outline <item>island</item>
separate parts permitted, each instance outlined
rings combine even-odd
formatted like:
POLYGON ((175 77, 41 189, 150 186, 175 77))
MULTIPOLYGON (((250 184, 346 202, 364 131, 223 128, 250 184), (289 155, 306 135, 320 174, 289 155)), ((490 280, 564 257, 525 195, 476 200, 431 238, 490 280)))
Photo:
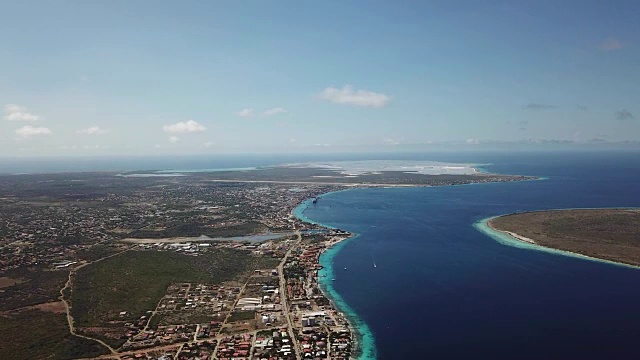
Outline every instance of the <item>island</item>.
POLYGON ((640 209, 575 209, 538 211, 518 213, 495 217, 488 221, 488 226, 494 230, 504 233, 520 241, 527 243, 599 259, 636 266, 640 266, 640 209))
POLYGON ((328 250, 353 237, 352 233, 315 224, 302 216, 299 206, 322 206, 326 193, 356 188, 435 186, 530 180, 534 177, 483 173, 472 167, 430 163, 414 164, 383 162, 370 163, 304 164, 235 170, 96 172, 0 175, 0 338, 0 358, 67 359, 87 358, 114 359, 260 359, 265 358, 298 359, 355 359, 363 352, 357 319, 344 311, 327 290, 333 277, 327 274, 328 263, 320 259, 328 250))

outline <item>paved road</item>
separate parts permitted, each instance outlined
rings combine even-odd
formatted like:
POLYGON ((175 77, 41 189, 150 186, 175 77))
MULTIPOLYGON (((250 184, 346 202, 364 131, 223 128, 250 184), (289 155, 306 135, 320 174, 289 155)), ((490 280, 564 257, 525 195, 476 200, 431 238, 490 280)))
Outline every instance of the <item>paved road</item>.
POLYGON ((295 351, 296 359, 300 360, 301 358, 300 352, 298 346, 298 342, 294 332, 293 331, 293 326, 289 309, 287 298, 286 283, 284 275, 284 265, 287 259, 290 255, 293 249, 297 247, 301 241, 302 237, 300 231, 296 230, 297 237, 296 241, 289 249, 287 253, 286 253, 278 267, 279 280, 280 284, 280 290, 283 313, 287 320, 288 326, 288 330, 291 336, 291 337, 295 351))
MULTIPOLYGON (((156 350, 168 350, 177 347, 181 349, 185 344, 196 340, 195 336, 191 341, 180 344, 175 344, 150 348, 127 351, 119 353, 113 348, 101 340, 78 334, 76 332, 68 301, 64 296, 64 291, 71 286, 73 274, 82 267, 92 264, 123 253, 132 249, 129 248, 123 251, 89 263, 85 263, 71 270, 66 284, 60 291, 61 299, 65 305, 70 331, 72 335, 95 341, 109 349, 110 354, 100 356, 95 359, 121 359, 121 356, 156 350)), ((302 233, 298 230, 295 233, 297 238, 284 256, 281 262, 278 266, 281 299, 283 314, 286 317, 288 330, 291 336, 296 357, 297 360, 302 360, 298 345, 298 341, 293 331, 292 316, 290 312, 287 299, 286 282, 284 276, 284 265, 294 249, 298 247, 302 239, 302 233)), ((223 325, 227 321, 240 298, 240 294, 224 320, 223 325)), ((215 337, 209 338, 209 340, 215 340, 219 341, 222 337, 227 336, 220 333, 221 328, 215 337)), ((242 294, 251 278, 250 276, 242 287, 240 293, 242 294)), ((255 337, 257 331, 250 332, 254 335, 252 349, 255 342, 255 337)), ((147 323, 146 329, 150 323, 147 323)))

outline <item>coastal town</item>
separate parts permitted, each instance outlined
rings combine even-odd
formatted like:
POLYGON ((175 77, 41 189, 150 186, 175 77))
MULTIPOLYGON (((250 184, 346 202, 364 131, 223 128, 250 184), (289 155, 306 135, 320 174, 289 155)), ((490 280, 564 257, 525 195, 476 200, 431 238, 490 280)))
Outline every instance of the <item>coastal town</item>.
MULTIPOLYGON (((225 243, 217 246, 245 247, 257 255, 269 254, 283 260, 275 268, 254 270, 244 283, 230 283, 219 286, 193 283, 180 283, 172 284, 155 308, 132 320, 125 321, 129 314, 125 309, 118 314, 122 319, 121 337, 127 340, 113 353, 98 358, 107 359, 350 359, 354 350, 354 337, 347 319, 321 291, 323 278, 319 277, 319 257, 323 251, 337 243, 348 239, 350 234, 339 230, 314 230, 312 235, 304 234, 308 226, 302 225, 295 235, 286 240, 262 242, 258 245, 249 245, 225 243)), ((190 251, 193 247, 200 248, 205 244, 176 243, 173 247, 138 245, 134 251, 190 251)), ((208 250, 198 250, 193 256, 208 250)))
POLYGON ((1 190, 3 222, 0 226, 0 295, 3 299, 2 314, 19 318, 24 310, 46 304, 59 308, 65 304, 72 335, 98 342, 101 346, 91 358, 135 359, 347 359, 352 355, 354 340, 348 321, 323 294, 318 275, 320 254, 328 247, 349 237, 347 232, 325 229, 300 221, 291 212, 297 204, 342 186, 313 185, 243 184, 223 185, 169 178, 151 179, 75 174, 43 184, 37 181, 15 183, 19 191, 5 182, 1 190), (165 254, 202 262, 222 250, 258 259, 271 267, 245 269, 225 282, 171 282, 153 306, 145 309, 112 306, 104 323, 90 323, 79 318, 84 270, 99 262, 103 264, 129 253, 144 259, 145 254, 165 254), (107 183, 129 183, 125 187, 107 183), (58 181, 58 187, 46 189, 58 181), (89 189, 76 189, 86 184, 89 189))
POLYGON ((0 313, 6 321, 0 324, 0 336, 15 336, 11 351, 29 353, 29 344, 45 336, 51 343, 40 348, 44 358, 152 359, 350 359, 358 356, 358 332, 325 291, 333 280, 321 263, 321 254, 336 244, 350 238, 351 234, 302 221, 294 210, 299 206, 322 206, 322 194, 353 187, 423 186, 494 181, 517 181, 523 178, 504 175, 464 175, 449 177, 397 173, 374 174, 375 178, 358 184, 356 179, 328 170, 299 169, 266 170, 268 181, 255 181, 260 172, 247 172, 244 180, 229 180, 224 177, 243 175, 238 172, 163 176, 152 174, 80 173, 17 175, 3 175, 0 180, 0 313), (34 328, 53 329, 42 335, 32 332, 34 328), (392 184, 371 183, 388 179, 392 184), (411 176, 419 176, 420 181, 412 183, 411 176), (309 181, 299 181, 302 175, 309 176, 309 181))

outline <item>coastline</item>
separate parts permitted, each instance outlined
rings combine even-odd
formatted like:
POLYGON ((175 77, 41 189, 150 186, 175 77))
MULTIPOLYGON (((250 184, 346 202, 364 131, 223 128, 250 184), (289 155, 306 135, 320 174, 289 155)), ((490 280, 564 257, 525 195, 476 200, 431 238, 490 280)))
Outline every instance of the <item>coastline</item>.
MULTIPOLYGON (((323 250, 319 257, 318 261, 322 268, 318 272, 318 284, 321 291, 337 311, 343 314, 353 335, 354 349, 351 359, 366 360, 377 359, 377 351, 373 334, 369 327, 345 301, 333 287, 332 278, 334 278, 333 259, 338 252, 346 245, 347 241, 355 239, 360 235, 356 233, 350 233, 349 237, 335 243, 323 250)), ((366 188, 390 188, 413 187, 435 187, 431 185, 412 184, 408 185, 386 184, 338 184, 347 187, 342 189, 319 194, 319 196, 326 197, 340 192, 366 188)), ((313 199, 309 198, 300 203, 291 210, 291 215, 303 222, 329 229, 337 229, 336 227, 315 221, 304 215, 305 210, 311 205, 313 199)), ((496 182, 473 182, 464 184, 439 185, 444 186, 478 185, 496 182)), ((530 179, 522 179, 516 181, 530 181, 547 180, 547 177, 534 177, 530 179)), ((484 170, 479 172, 477 168, 473 167, 477 174, 491 174, 484 170)))
MULTIPOLYGON (((349 329, 353 335, 354 347, 352 358, 360 360, 368 360, 377 359, 376 353, 375 340, 372 332, 368 326, 348 304, 344 300, 341 296, 333 287, 332 280, 334 276, 333 259, 338 252, 350 241, 360 236, 351 232, 349 237, 335 243, 323 250, 319 257, 319 264, 323 267, 318 272, 318 283, 321 291, 330 301, 335 309, 343 314, 348 323, 349 329)), ((311 203, 312 199, 306 199, 292 210, 291 214, 301 221, 330 229, 336 229, 335 227, 317 222, 305 216, 304 212, 311 203)), ((351 189, 344 189, 325 193, 321 196, 326 196, 351 189)))
POLYGON ((519 239, 523 237, 517 234, 517 237, 513 236, 511 232, 499 230, 491 226, 490 222, 494 219, 504 215, 499 215, 486 218, 476 221, 473 225, 477 230, 503 245, 514 247, 527 250, 541 251, 551 254, 570 257, 585 260, 611 265, 638 270, 640 266, 633 265, 594 257, 581 254, 565 250, 563 250, 547 247, 536 244, 535 241, 531 242, 519 239))

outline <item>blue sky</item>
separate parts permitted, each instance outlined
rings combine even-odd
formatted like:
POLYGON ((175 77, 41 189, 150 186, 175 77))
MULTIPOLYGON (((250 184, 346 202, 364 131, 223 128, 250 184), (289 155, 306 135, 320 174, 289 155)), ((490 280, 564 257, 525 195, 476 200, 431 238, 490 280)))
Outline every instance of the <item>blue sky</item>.
POLYGON ((143 154, 300 151, 304 152, 358 149, 392 150, 408 144, 514 142, 541 142, 552 139, 586 142, 594 138, 610 141, 640 140, 640 1, 274 1, 55 1, 0 1, 0 102, 3 112, 0 122, 0 155, 143 154))

